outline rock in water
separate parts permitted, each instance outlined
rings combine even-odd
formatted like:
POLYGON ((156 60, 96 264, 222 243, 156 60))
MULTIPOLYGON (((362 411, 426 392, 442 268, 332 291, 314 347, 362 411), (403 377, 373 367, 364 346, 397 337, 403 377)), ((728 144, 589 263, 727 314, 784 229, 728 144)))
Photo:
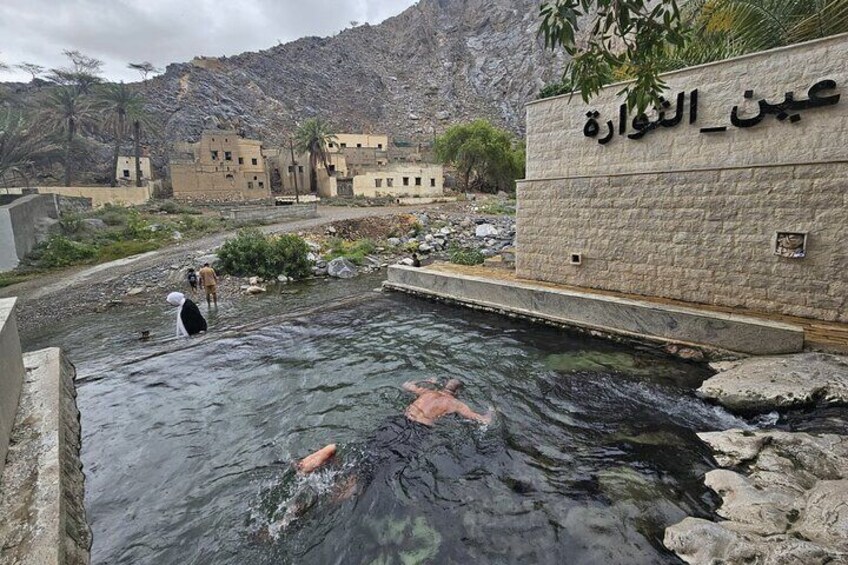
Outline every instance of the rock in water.
POLYGON ((498 231, 493 225, 489 224, 481 224, 476 227, 475 233, 476 237, 481 238, 496 236, 498 235, 498 231))
POLYGON ((848 403, 848 363, 845 358, 821 353, 805 353, 793 355, 751 358, 735 362, 714 363, 710 366, 720 373, 705 381, 699 389, 699 393, 720 403, 731 410, 751 412, 765 412, 773 409, 806 406, 818 403, 840 405, 848 403))
POLYGON ((328 274, 332 277, 346 279, 354 278, 357 274, 356 266, 348 260, 340 257, 329 262, 328 267, 328 274))

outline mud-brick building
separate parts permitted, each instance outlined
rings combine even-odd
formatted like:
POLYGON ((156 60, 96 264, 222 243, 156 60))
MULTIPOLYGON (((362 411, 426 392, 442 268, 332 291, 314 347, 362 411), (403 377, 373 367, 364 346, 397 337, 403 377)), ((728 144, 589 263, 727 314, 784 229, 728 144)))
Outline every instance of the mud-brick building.
POLYGON ((174 198, 189 200, 226 201, 249 201, 269 198, 271 193, 269 176, 261 141, 239 137, 235 131, 221 130, 211 130, 203 132, 199 143, 176 143, 169 160, 174 198))
POLYGON ((533 102, 527 106, 527 178, 518 184, 516 269, 518 277, 583 287, 777 315, 788 315, 833 322, 848 322, 848 65, 848 35, 842 35, 664 74, 668 88, 665 102, 645 115, 633 115, 618 94, 624 85, 610 85, 588 104, 567 95, 533 102))

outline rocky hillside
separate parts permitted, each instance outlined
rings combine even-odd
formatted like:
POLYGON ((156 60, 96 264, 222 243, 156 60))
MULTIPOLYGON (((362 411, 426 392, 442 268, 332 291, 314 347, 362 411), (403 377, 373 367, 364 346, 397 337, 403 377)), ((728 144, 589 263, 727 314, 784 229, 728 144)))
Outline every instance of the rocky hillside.
POLYGON ((162 118, 168 140, 195 140, 205 127, 232 126, 273 143, 285 139, 295 124, 313 116, 327 118, 339 131, 386 131, 401 137, 428 137, 448 124, 483 116, 520 134, 524 126, 524 103, 534 98, 542 84, 560 75, 562 62, 544 50, 538 37, 538 0, 422 0, 416 5, 377 26, 364 25, 327 38, 305 38, 264 51, 220 59, 206 58, 168 66, 167 71, 144 85, 153 112, 162 118))

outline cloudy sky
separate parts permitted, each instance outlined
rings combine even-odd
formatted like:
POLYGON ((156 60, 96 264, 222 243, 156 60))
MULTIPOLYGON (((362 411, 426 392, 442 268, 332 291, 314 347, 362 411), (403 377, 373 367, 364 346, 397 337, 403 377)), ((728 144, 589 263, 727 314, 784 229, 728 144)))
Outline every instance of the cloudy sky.
MULTIPOLYGON (((63 49, 75 49, 104 61, 105 76, 113 80, 138 81, 139 74, 126 68, 127 62, 150 61, 161 68, 172 62, 188 61, 196 55, 221 56, 262 49, 309 35, 326 36, 350 26, 352 21, 374 24, 399 13, 416 0, 0 0, 0 61, 12 65, 25 61, 49 67, 64 66, 63 49)), ((29 74, 13 69, 11 73, 0 74, 0 80, 30 80, 29 74)))

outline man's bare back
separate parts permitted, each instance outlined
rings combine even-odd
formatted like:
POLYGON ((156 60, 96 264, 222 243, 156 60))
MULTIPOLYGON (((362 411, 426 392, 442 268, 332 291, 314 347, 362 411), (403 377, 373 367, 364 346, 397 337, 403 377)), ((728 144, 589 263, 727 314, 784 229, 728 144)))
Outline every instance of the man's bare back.
POLYGON ((473 411, 464 403, 456 399, 455 395, 461 385, 459 381, 451 379, 443 390, 436 390, 420 387, 415 383, 410 381, 403 385, 404 389, 417 395, 417 399, 406 409, 405 414, 408 419, 431 427, 441 417, 453 414, 457 414, 465 418, 487 424, 491 421, 491 414, 482 415, 473 411))

